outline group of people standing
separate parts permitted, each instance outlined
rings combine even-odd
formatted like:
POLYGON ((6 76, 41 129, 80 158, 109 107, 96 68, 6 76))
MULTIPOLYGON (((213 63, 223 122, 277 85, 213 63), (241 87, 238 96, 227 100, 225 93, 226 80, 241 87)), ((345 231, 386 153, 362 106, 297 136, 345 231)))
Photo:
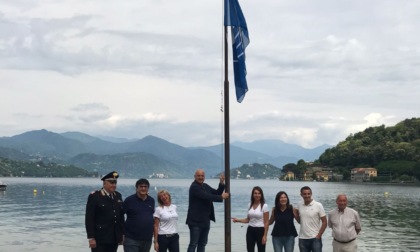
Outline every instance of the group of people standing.
POLYGON ((118 173, 114 171, 102 177, 103 185, 102 189, 93 192, 89 195, 86 207, 85 224, 90 247, 93 252, 116 252, 119 245, 124 245, 124 252, 146 252, 150 251, 152 244, 152 237, 154 237, 154 249, 157 251, 164 251, 179 252, 179 237, 176 231, 176 225, 178 217, 176 210, 176 206, 171 204, 171 195, 165 190, 158 191, 158 207, 155 208, 155 201, 153 197, 149 196, 149 190, 150 184, 148 180, 143 178, 139 179, 135 185, 136 191, 134 195, 129 196, 123 201, 120 193, 116 191, 117 178, 119 177, 118 173))
MULTIPOLYGON (((155 252, 179 252, 179 236, 177 232, 178 213, 176 205, 172 204, 171 195, 167 190, 160 190, 157 195, 158 204, 156 208, 154 198, 149 195, 149 180, 142 178, 135 183, 136 193, 128 197, 123 201, 120 193, 116 191, 118 173, 113 171, 102 178, 103 187, 89 195, 86 207, 85 224, 90 247, 93 252, 116 252, 119 245, 123 245, 125 252, 149 252, 153 243, 155 252)), ((311 251, 315 252, 322 251, 322 235, 328 225, 332 230, 334 252, 348 252, 357 251, 356 236, 361 231, 359 214, 354 210, 347 207, 347 197, 343 194, 338 195, 336 200, 337 208, 328 213, 328 221, 322 204, 312 199, 312 189, 306 186, 301 188, 300 192, 303 202, 294 207, 290 203, 287 193, 283 191, 277 193, 271 213, 265 200, 263 190, 256 185, 252 190, 246 218, 231 218, 234 223, 248 223, 246 236, 247 252, 254 251, 256 245, 259 252, 265 252, 269 225, 275 224, 271 233, 274 252, 289 252, 294 250, 295 239, 298 235, 294 224, 294 220, 300 223, 299 238, 299 251, 304 252, 311 251)), ((194 175, 194 180, 189 189, 189 202, 186 222, 190 231, 190 241, 186 252, 204 252, 210 229, 210 221, 215 221, 215 216, 213 202, 221 202, 231 196, 225 192, 224 175, 220 176, 219 186, 216 190, 204 182, 205 178, 205 171, 199 168, 194 175)))
MULTIPOLYGON (((120 193, 116 191, 117 180, 119 175, 114 171, 101 178, 103 185, 101 189, 93 192, 89 195, 86 207, 85 223, 90 249, 94 252, 116 252, 119 245, 123 245, 125 252, 149 252, 153 243, 155 252, 179 252, 179 237, 177 230, 178 213, 176 205, 172 204, 171 195, 167 190, 160 190, 157 195, 158 204, 156 208, 154 198, 149 195, 149 180, 142 178, 135 183, 136 193, 128 197, 123 201, 120 193)), ((189 203, 186 223, 190 230, 190 241, 187 252, 204 252, 210 228, 210 221, 215 221, 215 215, 213 202, 221 202, 230 196, 225 191, 224 176, 220 176, 220 183, 216 190, 204 182, 205 174, 201 168, 194 173, 194 180, 189 189, 189 203)))
POLYGON ((333 244, 333 252, 353 252, 357 251, 356 237, 361 230, 360 219, 359 214, 353 209, 347 207, 347 196, 344 194, 339 194, 336 199, 337 208, 328 213, 328 220, 322 204, 316 201, 312 197, 312 191, 310 187, 306 186, 302 187, 300 192, 303 202, 299 203, 295 209, 291 204, 287 193, 283 191, 278 192, 275 198, 274 206, 271 211, 271 215, 269 218, 269 209, 265 201, 263 190, 257 186, 252 189, 250 204, 248 207, 248 212, 247 217, 242 219, 232 218, 234 223, 238 222, 243 223, 249 223, 246 235, 247 252, 253 252, 256 244, 258 252, 265 252, 265 248, 267 239, 268 226, 274 224, 272 232, 271 231, 273 247, 275 252, 294 252, 295 237, 299 236, 299 252, 322 252, 322 236, 327 226, 332 228, 333 244), (295 219, 300 225, 299 235, 296 229, 294 223, 295 219))

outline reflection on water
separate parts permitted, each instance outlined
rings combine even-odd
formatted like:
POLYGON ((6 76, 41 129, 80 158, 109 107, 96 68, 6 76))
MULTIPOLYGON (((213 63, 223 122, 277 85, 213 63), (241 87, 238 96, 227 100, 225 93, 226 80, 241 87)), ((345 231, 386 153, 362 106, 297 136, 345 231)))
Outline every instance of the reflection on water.
MULTIPOLYGON (((87 244, 84 226, 84 216, 85 206, 88 194, 101 186, 101 181, 97 179, 2 178, 8 185, 8 190, 0 193, 0 252, 30 251, 49 252, 58 251, 62 252, 89 251, 87 244), (33 193, 36 188, 37 194, 33 193)), ((364 185, 310 182, 283 182, 272 180, 231 180, 232 194, 232 217, 245 217, 252 187, 257 185, 263 188, 266 200, 271 209, 277 191, 283 190, 288 193, 292 204, 298 203, 301 199, 299 193, 300 188, 305 185, 309 185, 313 190, 313 197, 324 205, 325 210, 329 211, 335 207, 335 198, 338 193, 347 193, 349 200, 349 206, 355 208, 361 215, 362 231, 358 239, 359 251, 419 251, 420 243, 420 188, 407 186, 371 185, 364 185)), ((185 221, 188 202, 188 188, 193 180, 178 179, 170 180, 151 180, 150 195, 156 198, 156 191, 165 188, 171 192, 174 204, 178 205, 179 219, 178 228, 180 235, 181 251, 186 251, 189 239, 189 233, 185 221)), ((217 222, 212 225, 207 251, 224 251, 224 204, 215 202, 216 216, 217 222)), ((246 251, 245 240, 246 224, 232 223, 232 251, 246 251)), ((135 179, 120 179, 118 183, 118 190, 122 193, 124 198, 134 193, 135 179)), ((327 228, 323 236, 324 251, 332 251, 331 240, 331 230, 327 228)), ((217 186, 218 181, 209 179, 205 181, 213 186, 217 186)), ((273 251, 270 236, 267 246, 267 252, 273 251)), ((296 242, 295 251, 299 251, 296 242)), ((296 222, 297 230, 300 226, 296 222)), ((121 246, 118 251, 123 251, 121 246)))
POLYGON ((388 187, 387 194, 383 192, 373 191, 366 195, 360 195, 354 199, 355 204, 360 211, 364 220, 363 222, 366 227, 363 235, 366 247, 380 251, 420 251, 420 200, 418 188, 400 187, 388 187))

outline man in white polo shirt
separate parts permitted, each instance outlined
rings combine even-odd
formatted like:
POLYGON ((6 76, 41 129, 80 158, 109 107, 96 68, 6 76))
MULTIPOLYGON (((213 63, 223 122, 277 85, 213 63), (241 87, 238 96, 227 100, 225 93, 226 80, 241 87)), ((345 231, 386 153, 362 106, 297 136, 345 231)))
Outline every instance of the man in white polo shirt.
POLYGON ((299 240, 299 248, 300 252, 322 252, 322 240, 321 238, 327 226, 327 218, 322 204, 312 199, 312 192, 311 187, 305 186, 300 189, 302 199, 304 201, 298 204, 298 222, 300 223, 299 240))
POLYGON ((333 210, 328 213, 328 226, 332 229, 333 243, 333 252, 357 252, 357 245, 356 238, 361 230, 360 219, 358 212, 351 208, 347 207, 347 196, 344 194, 339 194, 336 199, 337 208, 333 210))

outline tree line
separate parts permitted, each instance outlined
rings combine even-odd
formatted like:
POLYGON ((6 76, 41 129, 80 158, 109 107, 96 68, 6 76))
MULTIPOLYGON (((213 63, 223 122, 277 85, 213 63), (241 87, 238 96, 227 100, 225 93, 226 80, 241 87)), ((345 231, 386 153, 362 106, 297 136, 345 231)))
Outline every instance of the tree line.
POLYGON ((71 165, 65 165, 53 163, 45 163, 42 161, 32 162, 11 160, 4 158, 0 158, 0 176, 5 177, 85 177, 98 176, 98 174, 94 172, 89 172, 81 168, 71 165))
MULTIPOLYGON (((386 127, 383 125, 376 127, 370 127, 361 132, 349 135, 344 141, 340 142, 334 147, 328 149, 320 155, 319 159, 314 161, 313 165, 331 168, 342 173, 344 178, 348 178, 352 168, 361 167, 375 167, 378 171, 378 177, 385 176, 397 179, 404 175, 404 179, 411 178, 420 180, 420 118, 407 119, 391 127, 386 127)), ((283 172, 292 171, 297 175, 302 174, 308 168, 308 164, 304 160, 300 160, 295 164, 286 164, 283 168, 283 172)))

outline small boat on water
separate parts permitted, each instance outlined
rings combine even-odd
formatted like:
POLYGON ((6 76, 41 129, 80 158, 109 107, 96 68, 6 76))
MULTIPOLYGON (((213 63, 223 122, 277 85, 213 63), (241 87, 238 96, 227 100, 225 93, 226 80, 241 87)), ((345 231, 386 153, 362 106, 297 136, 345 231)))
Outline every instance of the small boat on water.
POLYGON ((8 184, 6 184, 1 181, 0 182, 0 191, 6 191, 7 185, 8 184))

